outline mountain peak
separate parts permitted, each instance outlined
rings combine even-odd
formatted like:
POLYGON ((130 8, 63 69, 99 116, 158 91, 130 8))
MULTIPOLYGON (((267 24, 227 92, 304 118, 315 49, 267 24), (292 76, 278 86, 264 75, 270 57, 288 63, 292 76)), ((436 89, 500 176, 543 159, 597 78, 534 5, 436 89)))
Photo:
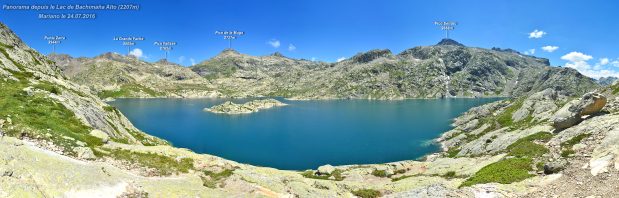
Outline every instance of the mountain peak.
POLYGON ((438 46, 439 45, 449 45, 460 46, 464 47, 464 45, 452 39, 444 38, 446 39, 442 39, 439 43, 435 44, 438 46))
POLYGON ((271 56, 280 57, 286 57, 284 55, 279 52, 274 52, 276 53, 271 54, 271 56))
POLYGON ((123 57, 124 56, 120 54, 115 52, 107 52, 105 53, 104 53, 100 55, 95 57, 95 58, 112 59, 122 59, 123 57))
POLYGON ((223 57, 236 56, 241 54, 237 51, 231 48, 228 48, 219 53, 216 57, 223 57))

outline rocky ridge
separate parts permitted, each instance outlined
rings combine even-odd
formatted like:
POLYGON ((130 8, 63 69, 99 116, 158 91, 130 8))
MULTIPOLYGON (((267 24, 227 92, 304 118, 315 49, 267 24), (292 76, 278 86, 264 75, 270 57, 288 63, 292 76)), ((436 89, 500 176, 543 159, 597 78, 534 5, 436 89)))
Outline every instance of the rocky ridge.
POLYGON ((567 95, 580 95, 598 86, 593 80, 570 68, 551 67, 548 60, 497 48, 490 50, 465 46, 452 40, 445 40, 436 45, 417 47, 395 54, 388 50, 373 50, 355 55, 351 58, 335 63, 327 63, 292 59, 281 56, 251 56, 242 54, 232 50, 227 50, 215 57, 191 67, 193 71, 209 79, 224 95, 234 97, 269 96, 278 96, 293 99, 328 99, 345 98, 368 99, 440 98, 451 97, 525 96, 551 87, 567 95))
POLYGON ((180 97, 185 98, 208 97, 219 97, 221 94, 213 89, 212 85, 205 79, 185 67, 163 60, 151 63, 140 60, 133 56, 126 56, 115 53, 109 52, 93 58, 84 58, 86 57, 74 58, 65 54, 52 54, 48 56, 71 81, 87 87, 102 98, 137 97, 141 98, 148 97, 180 97))
POLYGON ((108 53, 92 58, 73 58, 67 55, 54 55, 49 56, 73 82, 87 86, 101 97, 231 97, 237 98, 260 97, 283 97, 300 100, 311 99, 378 99, 387 100, 411 98, 484 97, 496 96, 515 97, 527 95, 550 88, 560 91, 567 95, 580 95, 599 86, 594 80, 585 76, 570 68, 550 67, 548 59, 524 55, 510 49, 485 49, 465 46, 455 40, 445 39, 436 45, 415 47, 396 54, 386 49, 363 52, 341 62, 329 63, 289 58, 279 53, 263 56, 253 56, 240 53, 232 49, 226 49, 216 56, 188 68, 164 61, 150 63, 113 53, 108 53))

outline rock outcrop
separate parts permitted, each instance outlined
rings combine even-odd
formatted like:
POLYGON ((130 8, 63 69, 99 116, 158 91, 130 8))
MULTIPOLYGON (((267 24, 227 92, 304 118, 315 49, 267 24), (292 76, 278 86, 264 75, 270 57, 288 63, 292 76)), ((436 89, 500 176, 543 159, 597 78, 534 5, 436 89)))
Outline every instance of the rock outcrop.
POLYGON ((561 130, 573 126, 577 124, 583 120, 583 116, 588 116, 593 115, 599 112, 605 106, 607 101, 606 97, 601 94, 597 93, 586 93, 581 99, 577 101, 573 101, 567 104, 556 113, 552 118, 553 126, 557 129, 561 130))
POLYGON ((214 113, 233 114, 245 114, 257 112, 261 110, 280 106, 284 106, 288 104, 286 104, 274 99, 263 99, 259 100, 255 100, 241 104, 237 104, 230 101, 225 102, 225 103, 208 108, 206 108, 203 110, 214 113))

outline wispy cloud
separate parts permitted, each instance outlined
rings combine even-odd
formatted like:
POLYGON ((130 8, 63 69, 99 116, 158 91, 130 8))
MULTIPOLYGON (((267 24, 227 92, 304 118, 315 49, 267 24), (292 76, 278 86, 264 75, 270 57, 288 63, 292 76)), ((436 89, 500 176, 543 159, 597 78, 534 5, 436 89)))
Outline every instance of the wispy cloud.
POLYGON ((529 33, 529 38, 533 38, 538 39, 536 38, 541 38, 548 33, 545 32, 540 30, 535 29, 534 31, 529 33))
POLYGON ((275 39, 273 39, 269 41, 266 43, 272 46, 272 47, 276 48, 280 47, 281 44, 279 40, 275 39))
POLYGON ((534 54, 536 50, 534 49, 531 49, 524 51, 524 54, 527 55, 533 55, 534 54))
POLYGON ((556 51, 559 47, 557 46, 543 46, 541 49, 547 52, 552 52, 556 51))
POLYGON ((189 60, 192 66, 195 65, 196 65, 196 63, 195 59, 191 58, 189 60))
POLYGON ((180 56, 178 59, 179 63, 182 64, 185 60, 186 59, 185 56, 180 56))
POLYGON ((346 57, 341 57, 339 58, 335 61, 340 62, 347 59, 346 58, 346 57))
POLYGON ((296 50, 296 46, 292 44, 289 44, 288 49, 290 51, 295 51, 296 50))

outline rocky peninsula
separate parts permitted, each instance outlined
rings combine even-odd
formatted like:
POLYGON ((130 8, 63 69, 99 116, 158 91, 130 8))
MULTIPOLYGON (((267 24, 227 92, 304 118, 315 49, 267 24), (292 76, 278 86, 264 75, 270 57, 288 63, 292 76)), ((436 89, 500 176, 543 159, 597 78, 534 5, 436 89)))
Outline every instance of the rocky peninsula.
POLYGON ((247 114, 257 112, 261 110, 267 109, 280 106, 286 106, 286 104, 274 99, 260 99, 251 101, 241 104, 234 103, 230 101, 225 102, 225 103, 208 108, 206 108, 203 110, 214 113, 231 114, 247 114))

